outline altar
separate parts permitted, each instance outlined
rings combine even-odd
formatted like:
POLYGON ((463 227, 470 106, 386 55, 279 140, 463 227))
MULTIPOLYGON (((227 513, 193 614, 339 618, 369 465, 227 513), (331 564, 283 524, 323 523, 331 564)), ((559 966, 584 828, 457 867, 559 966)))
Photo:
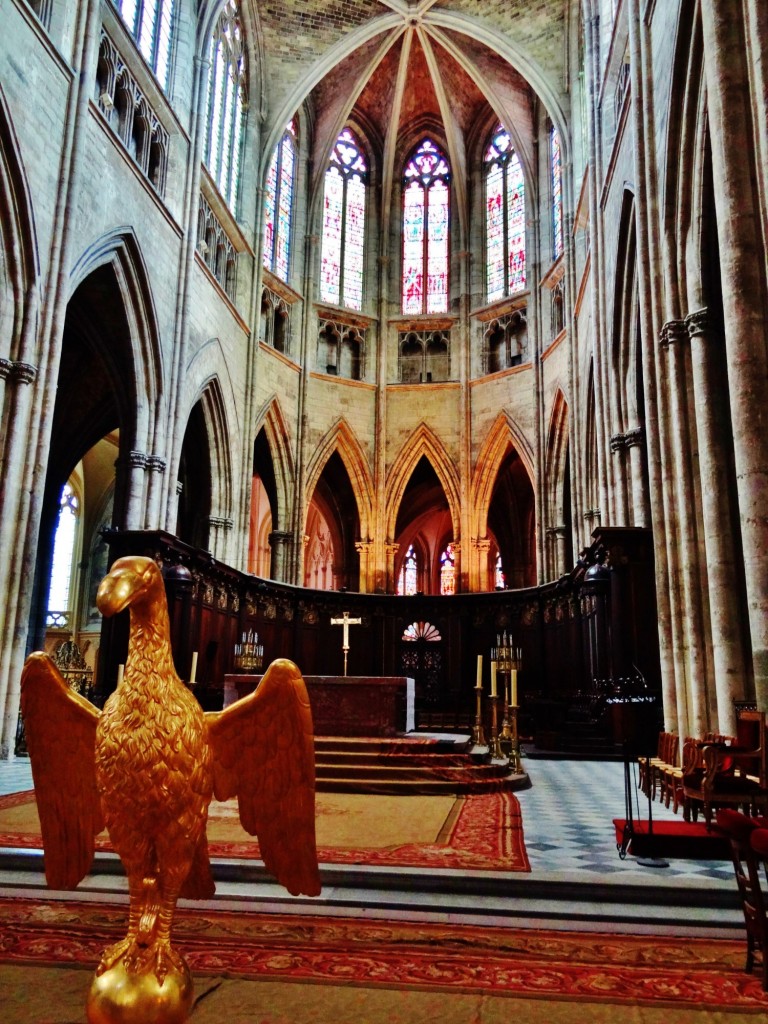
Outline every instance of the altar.
MULTIPOLYGON (((412 677, 374 677, 304 676, 310 700, 315 736, 375 737, 392 737, 415 730, 415 685, 412 677)), ((253 674, 226 674, 224 678, 224 708, 254 691, 263 676, 253 674)))

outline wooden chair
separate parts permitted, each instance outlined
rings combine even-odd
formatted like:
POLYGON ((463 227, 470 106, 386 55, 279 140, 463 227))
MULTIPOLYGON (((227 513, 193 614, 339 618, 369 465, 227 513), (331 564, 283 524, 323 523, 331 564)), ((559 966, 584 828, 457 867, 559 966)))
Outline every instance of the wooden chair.
POLYGON ((700 742, 703 770, 697 769, 683 775, 683 787, 684 797, 696 820, 696 807, 702 806, 707 826, 711 825, 713 808, 728 807, 742 808, 752 814, 768 809, 768 779, 766 771, 766 747, 765 712, 743 711, 737 720, 736 742, 732 744, 706 741, 700 742))
POLYGON ((747 951, 745 971, 751 974, 758 961, 761 968, 763 989, 768 991, 768 960, 765 953, 768 948, 768 920, 765 895, 762 887, 768 880, 768 870, 765 863, 768 856, 768 830, 765 819, 755 819, 728 808, 717 810, 716 819, 718 829, 726 834, 730 843, 733 864, 745 922, 747 938, 747 951))

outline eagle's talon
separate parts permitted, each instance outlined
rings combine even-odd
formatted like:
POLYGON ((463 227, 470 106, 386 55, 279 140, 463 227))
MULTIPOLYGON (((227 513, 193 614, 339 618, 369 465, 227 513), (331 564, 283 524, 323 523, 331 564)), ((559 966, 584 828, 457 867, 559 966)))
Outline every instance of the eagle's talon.
POLYGON ((182 957, 171 945, 168 940, 159 940, 154 947, 154 972, 161 986, 169 973, 184 973, 185 963, 182 957))
POLYGON ((98 977, 122 960, 126 973, 131 973, 138 952, 134 938, 130 935, 105 949, 95 973, 98 977))

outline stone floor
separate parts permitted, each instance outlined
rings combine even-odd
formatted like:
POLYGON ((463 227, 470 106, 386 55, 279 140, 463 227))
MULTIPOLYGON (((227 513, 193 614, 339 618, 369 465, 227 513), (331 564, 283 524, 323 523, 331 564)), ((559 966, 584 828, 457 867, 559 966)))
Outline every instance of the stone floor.
MULTIPOLYGON (((642 866, 631 855, 622 860, 617 849, 613 819, 626 817, 624 767, 616 762, 526 759, 522 762, 532 785, 517 794, 521 805, 526 846, 531 864, 531 873, 474 872, 440 878, 438 872, 364 868, 323 870, 323 896, 311 901, 290 897, 244 862, 219 862, 216 899, 256 909, 385 917, 394 913, 426 920, 452 920, 566 928, 614 929, 625 931, 737 935, 744 928, 730 862, 674 860, 663 866, 642 866)), ((41 886, 39 855, 24 859, 7 850, 0 852, 0 893, 41 886)), ((103 899, 104 888, 119 892, 123 882, 114 866, 102 861, 77 890, 84 899, 103 899)), ((0 794, 33 788, 29 761, 0 762, 0 794)), ((648 818, 648 804, 632 780, 633 817, 648 818)), ((656 801, 651 809, 656 820, 676 817, 656 801)))

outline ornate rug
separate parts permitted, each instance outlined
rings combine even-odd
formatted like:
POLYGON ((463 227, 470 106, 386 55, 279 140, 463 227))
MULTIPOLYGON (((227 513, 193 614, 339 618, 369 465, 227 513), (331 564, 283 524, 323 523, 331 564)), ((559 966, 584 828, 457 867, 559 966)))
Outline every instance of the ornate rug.
MULTIPOLYGON (((196 975, 322 984, 477 993, 547 1000, 722 1011, 765 1014, 768 1010, 768 995, 762 991, 759 977, 743 972, 745 943, 729 940, 687 939, 402 922, 186 909, 178 912, 174 937, 196 975)), ((0 898, 0 963, 94 967, 104 947, 125 933, 127 907, 105 904, 0 898)))
MULTIPOLYGON (((524 840, 519 802, 511 792, 497 792, 459 796, 387 796, 321 793, 317 795, 318 856, 321 863, 430 868, 452 870, 530 871, 524 840)), ((260 859, 258 843, 240 827, 235 802, 212 803, 208 830, 210 855, 219 858, 260 859)), ((41 849, 39 821, 33 791, 0 797, 0 846, 41 849)), ((96 838, 97 850, 111 850, 106 832, 96 838)))

